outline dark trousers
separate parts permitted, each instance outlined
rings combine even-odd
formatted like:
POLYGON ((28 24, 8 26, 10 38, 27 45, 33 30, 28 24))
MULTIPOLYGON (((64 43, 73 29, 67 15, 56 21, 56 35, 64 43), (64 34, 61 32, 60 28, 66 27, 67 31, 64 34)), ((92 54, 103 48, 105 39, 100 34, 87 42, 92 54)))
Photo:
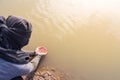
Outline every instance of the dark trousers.
MULTIPOLYGON (((34 68, 32 72, 27 75, 27 79, 25 80, 28 80, 32 77, 34 72, 37 68, 39 64, 41 57, 42 56, 37 55, 39 56, 34 57, 30 62, 31 63, 34 65, 34 68)), ((20 76, 18 76, 12 79, 10 80, 22 80, 24 79, 20 76)), ((28 62, 28 64, 29 64, 29 63, 28 62)))
POLYGON ((24 79, 20 76, 19 76, 17 77, 16 77, 10 80, 22 80, 24 79))

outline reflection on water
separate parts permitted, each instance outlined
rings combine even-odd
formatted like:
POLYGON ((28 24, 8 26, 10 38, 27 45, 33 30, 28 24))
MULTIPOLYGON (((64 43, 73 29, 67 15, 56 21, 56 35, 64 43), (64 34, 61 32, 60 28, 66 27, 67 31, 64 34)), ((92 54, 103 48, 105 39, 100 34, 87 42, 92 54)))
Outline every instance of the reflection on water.
POLYGON ((67 80, 119 80, 120 68, 119 70, 120 64, 120 58, 119 60, 120 54, 120 29, 119 25, 120 17, 119 13, 120 13, 119 9, 120 7, 120 1, 116 0, 105 1, 103 0, 49 0, 14 0, 10 1, 6 0, 1 0, 0 3, 0 11, 1 9, 0 15, 8 16, 10 14, 21 16, 28 19, 32 23, 33 27, 33 31, 29 45, 25 47, 26 49, 33 50, 36 46, 43 45, 47 46, 49 50, 49 53, 45 59, 43 65, 51 66, 56 68, 59 70, 63 71, 67 74, 69 79, 67 80))

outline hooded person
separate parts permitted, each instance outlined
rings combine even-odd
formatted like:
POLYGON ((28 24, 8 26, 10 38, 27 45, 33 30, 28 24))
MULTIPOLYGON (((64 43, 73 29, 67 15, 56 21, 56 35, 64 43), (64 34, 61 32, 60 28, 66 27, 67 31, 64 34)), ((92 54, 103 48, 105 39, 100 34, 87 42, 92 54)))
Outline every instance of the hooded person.
POLYGON ((30 60, 28 60, 30 55, 35 55, 35 53, 33 52, 29 52, 25 54, 21 49, 23 47, 28 44, 31 33, 32 27, 30 23, 26 20, 18 17, 13 16, 9 16, 5 21, 5 19, 2 15, 0 18, 0 57, 8 61, 13 62, 19 64, 19 63, 21 64, 26 63, 30 60), (6 49, 3 49, 4 48, 6 49))
POLYGON ((3 17, 0 18, 2 23, 1 26, 3 28, 0 29, 1 31, 2 36, 3 34, 2 38, 3 36, 3 41, 1 42, 1 46, 6 47, 4 48, 17 49, 18 50, 19 48, 19 50, 24 46, 28 44, 30 36, 32 31, 30 30, 32 30, 32 26, 31 25, 27 20, 13 16, 9 16, 5 21, 5 18, 3 17), (8 45, 5 45, 6 44, 8 45))
POLYGON ((37 47, 35 51, 31 52, 25 52, 20 49, 24 47, 24 46, 28 44, 30 36, 31 36, 32 29, 32 25, 26 20, 22 18, 13 16, 9 16, 6 20, 3 16, 0 16, 0 80, 9 80, 15 77, 31 73, 33 71, 36 69, 40 59, 42 55, 46 55, 47 53, 47 49, 44 53, 46 54, 41 54, 40 47, 37 47), (32 61, 30 61, 29 57, 34 57, 32 61))

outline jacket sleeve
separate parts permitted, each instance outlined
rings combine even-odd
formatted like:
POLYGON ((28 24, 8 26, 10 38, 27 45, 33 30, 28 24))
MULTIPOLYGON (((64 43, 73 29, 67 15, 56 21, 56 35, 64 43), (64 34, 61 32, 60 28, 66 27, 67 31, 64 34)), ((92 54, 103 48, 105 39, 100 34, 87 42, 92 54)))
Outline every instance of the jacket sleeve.
POLYGON ((32 57, 36 56, 35 55, 35 52, 25 52, 21 50, 17 50, 7 49, 0 47, 0 58, 1 58, 7 61, 18 64, 24 64, 29 62, 29 58, 32 57))

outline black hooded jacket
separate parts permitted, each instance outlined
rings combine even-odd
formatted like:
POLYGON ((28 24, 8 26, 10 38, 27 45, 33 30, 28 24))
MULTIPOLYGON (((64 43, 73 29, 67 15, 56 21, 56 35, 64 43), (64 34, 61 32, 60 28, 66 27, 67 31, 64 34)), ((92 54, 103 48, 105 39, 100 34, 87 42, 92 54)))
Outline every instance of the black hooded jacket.
POLYGON ((9 16, 6 20, 3 16, 0 16, 0 58, 1 58, 7 61, 19 64, 24 64, 28 62, 29 62, 29 58, 30 56, 34 56, 36 54, 33 52, 25 52, 21 50, 21 48, 28 44, 30 36, 32 31, 32 27, 30 23, 26 20, 18 17, 13 16, 9 16))

